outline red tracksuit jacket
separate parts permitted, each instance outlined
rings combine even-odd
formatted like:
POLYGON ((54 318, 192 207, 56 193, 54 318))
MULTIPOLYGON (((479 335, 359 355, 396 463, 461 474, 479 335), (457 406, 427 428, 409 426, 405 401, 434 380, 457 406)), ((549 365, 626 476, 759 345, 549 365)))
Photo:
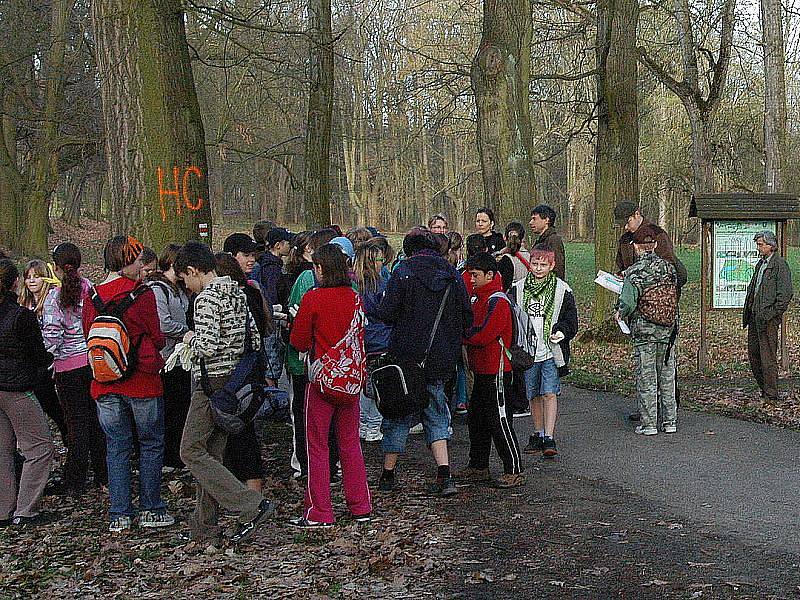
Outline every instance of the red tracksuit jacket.
MULTIPOLYGON (((472 307, 474 317, 472 330, 469 336, 464 339, 467 349, 468 360, 470 369, 475 373, 485 375, 498 373, 500 364, 501 348, 499 341, 501 337, 506 348, 510 346, 513 335, 512 316, 509 302, 502 298, 497 298, 492 301, 492 309, 489 308, 489 298, 493 293, 502 292, 502 278, 498 272, 492 280, 483 286, 474 290, 472 307)), ((510 372, 512 368, 509 358, 504 357, 504 372, 510 372)))

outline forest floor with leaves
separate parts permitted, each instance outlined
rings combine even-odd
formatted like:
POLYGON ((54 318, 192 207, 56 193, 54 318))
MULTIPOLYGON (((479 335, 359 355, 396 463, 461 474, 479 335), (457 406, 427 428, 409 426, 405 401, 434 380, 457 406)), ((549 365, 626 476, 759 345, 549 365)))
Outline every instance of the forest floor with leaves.
MULTIPOLYGON (((665 508, 613 482, 613 476, 575 477, 555 461, 525 455, 527 483, 523 488, 503 491, 483 486, 459 486, 459 495, 449 500, 428 497, 425 490, 434 468, 421 436, 411 436, 408 454, 398 467, 398 490, 390 494, 374 492, 374 521, 364 526, 347 520, 340 486, 334 486, 334 504, 340 518, 333 530, 311 533, 291 529, 286 520, 300 512, 303 490, 289 477, 290 429, 284 424, 268 424, 263 451, 267 475, 265 494, 281 503, 275 518, 265 524, 248 544, 239 547, 198 545, 186 539, 186 519, 193 508, 193 485, 189 474, 165 477, 164 496, 178 524, 161 530, 133 530, 125 535, 107 533, 107 497, 97 490, 78 501, 46 496, 43 507, 52 522, 32 529, 0 529, 0 598, 162 598, 166 597, 305 598, 609 598, 791 598, 800 588, 796 556, 787 556, 716 533, 713 525, 670 514, 665 508)), ((466 463, 468 440, 463 417, 456 418, 451 454, 454 469, 466 463)), ((380 470, 380 444, 364 444, 372 490, 380 470)), ((517 426, 521 439, 526 439, 525 420, 517 426)))

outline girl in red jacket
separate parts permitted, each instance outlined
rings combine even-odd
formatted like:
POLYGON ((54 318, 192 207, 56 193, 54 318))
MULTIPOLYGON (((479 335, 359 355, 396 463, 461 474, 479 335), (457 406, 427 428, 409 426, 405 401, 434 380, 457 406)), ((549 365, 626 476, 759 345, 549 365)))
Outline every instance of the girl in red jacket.
POLYGON ((465 272, 469 273, 473 290, 473 330, 464 342, 467 346, 469 366, 475 377, 468 415, 468 425, 470 440, 470 458, 468 466, 456 475, 456 479, 476 482, 490 480, 489 462, 492 440, 504 466, 504 472, 494 483, 496 487, 507 488, 521 486, 525 480, 522 474, 521 453, 514 430, 511 411, 505 400, 511 400, 512 365, 504 350, 511 346, 513 334, 512 316, 509 302, 503 291, 502 281, 495 258, 484 251, 468 259, 465 272))
POLYGON ((308 478, 303 515, 291 521, 292 525, 307 529, 330 528, 335 520, 330 497, 330 472, 328 439, 331 422, 334 421, 342 469, 344 494, 349 508, 356 522, 366 522, 370 520, 371 502, 359 437, 359 396, 364 367, 364 317, 357 294, 353 291, 348 273, 347 259, 338 246, 328 243, 315 251, 312 257, 316 279, 322 283, 303 296, 290 336, 290 344, 302 353, 308 353, 310 367, 309 382, 306 390, 305 419, 308 460, 308 478), (335 392, 330 385, 332 375, 341 386, 335 392), (317 375, 321 370, 325 375, 317 375))

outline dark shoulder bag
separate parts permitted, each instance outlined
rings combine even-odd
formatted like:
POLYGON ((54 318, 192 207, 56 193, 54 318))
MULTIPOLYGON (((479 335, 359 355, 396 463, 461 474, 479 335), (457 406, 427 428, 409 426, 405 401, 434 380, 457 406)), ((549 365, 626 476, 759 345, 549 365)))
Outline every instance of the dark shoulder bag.
POLYGON ((426 361, 434 340, 451 287, 449 284, 443 296, 423 359, 418 363, 412 360, 400 358, 387 354, 380 365, 373 370, 370 376, 378 410, 385 419, 399 419, 426 409, 430 401, 427 391, 427 386, 424 369, 426 361))
POLYGON ((204 359, 200 358, 201 384, 204 393, 209 397, 213 419, 216 425, 230 434, 238 434, 256 417, 266 399, 264 384, 264 367, 263 354, 253 348, 250 320, 250 313, 248 309, 246 316, 244 352, 225 385, 215 392, 211 387, 204 359))

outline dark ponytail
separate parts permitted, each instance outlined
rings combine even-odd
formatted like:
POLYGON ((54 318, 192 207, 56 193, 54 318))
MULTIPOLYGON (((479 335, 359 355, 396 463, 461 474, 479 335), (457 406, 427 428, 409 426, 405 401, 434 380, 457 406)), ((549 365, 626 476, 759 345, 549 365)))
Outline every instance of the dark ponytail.
POLYGON ((9 259, 5 258, 0 260, 0 295, 4 296, 13 290, 15 283, 19 277, 19 272, 14 262, 9 259))
POLYGON ((59 295, 59 305, 62 310, 76 309, 80 303, 83 290, 81 277, 78 271, 81 265, 82 258, 79 248, 74 244, 67 242, 58 245, 53 252, 53 261, 63 272, 62 280, 59 295))

